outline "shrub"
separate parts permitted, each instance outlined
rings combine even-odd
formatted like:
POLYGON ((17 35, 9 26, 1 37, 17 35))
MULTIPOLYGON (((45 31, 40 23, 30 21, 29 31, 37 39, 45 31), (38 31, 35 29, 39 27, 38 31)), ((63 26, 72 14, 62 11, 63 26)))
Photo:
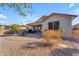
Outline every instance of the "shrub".
POLYGON ((59 46, 59 44, 62 40, 62 32, 57 30, 46 30, 42 33, 43 35, 43 37, 46 42, 48 45, 52 45, 52 43, 57 46, 58 44, 59 46))
POLYGON ((56 31, 63 32, 65 31, 63 29, 59 29, 56 31))
POLYGON ((21 30, 19 25, 15 24, 14 23, 11 27, 12 30, 16 33, 17 33, 21 30))

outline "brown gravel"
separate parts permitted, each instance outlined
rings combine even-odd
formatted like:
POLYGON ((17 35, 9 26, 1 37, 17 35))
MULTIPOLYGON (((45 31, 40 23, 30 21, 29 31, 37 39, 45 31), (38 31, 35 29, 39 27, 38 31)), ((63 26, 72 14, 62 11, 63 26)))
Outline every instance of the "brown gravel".
MULTIPOLYGON (((0 55, 5 56, 45 56, 58 55, 73 55, 69 52, 68 54, 68 51, 72 51, 70 50, 72 49, 74 49, 70 47, 70 44, 70 41, 69 44, 67 40, 67 43, 65 40, 64 43, 65 44, 68 46, 69 46, 68 48, 61 48, 57 50, 56 48, 54 51, 53 47, 49 48, 48 46, 44 45, 44 40, 43 42, 42 38, 37 38, 29 37, 15 36, 2 36, 4 37, 0 37, 0 55), (66 49, 66 53, 65 51, 66 49), (64 49, 65 49, 65 50, 64 51, 64 49), (69 49, 69 50, 68 50, 68 49, 69 49)), ((75 53, 75 52, 74 51, 74 53, 75 53)))

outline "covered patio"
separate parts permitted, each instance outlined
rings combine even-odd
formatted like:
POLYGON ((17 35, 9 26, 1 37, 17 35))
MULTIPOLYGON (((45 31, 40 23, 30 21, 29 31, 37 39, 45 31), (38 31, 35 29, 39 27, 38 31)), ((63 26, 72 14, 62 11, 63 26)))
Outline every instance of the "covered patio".
POLYGON ((33 30, 37 30, 39 32, 40 31, 41 33, 42 27, 42 23, 30 23, 32 24, 28 24, 28 29, 33 30))

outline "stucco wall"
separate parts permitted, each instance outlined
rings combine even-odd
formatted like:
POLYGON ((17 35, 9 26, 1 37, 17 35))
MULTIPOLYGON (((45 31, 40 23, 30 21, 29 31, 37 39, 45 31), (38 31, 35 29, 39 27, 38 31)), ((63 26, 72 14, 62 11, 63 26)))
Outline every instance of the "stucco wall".
POLYGON ((59 16, 53 16, 48 19, 42 23, 42 31, 45 31, 43 30, 48 29, 48 22, 50 22, 59 21, 60 23, 59 27, 61 27, 59 28, 64 30, 63 35, 64 38, 71 38, 72 36, 72 31, 71 24, 71 20, 67 17, 63 16, 65 15, 61 15, 59 16))

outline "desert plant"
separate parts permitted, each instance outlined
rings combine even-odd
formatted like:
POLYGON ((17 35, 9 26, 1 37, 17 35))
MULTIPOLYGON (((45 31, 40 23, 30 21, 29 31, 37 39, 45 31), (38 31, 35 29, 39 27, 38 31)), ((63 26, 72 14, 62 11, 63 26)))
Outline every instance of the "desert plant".
POLYGON ((45 30, 43 33, 43 37, 46 42, 49 46, 52 45, 53 42, 54 46, 58 46, 59 44, 62 40, 62 31, 54 30, 45 30))
POLYGON ((17 33, 21 30, 19 25, 15 24, 14 23, 11 27, 11 29, 15 32, 13 33, 17 33))
POLYGON ((64 30, 63 29, 59 29, 56 31, 62 32, 63 34, 64 30))

